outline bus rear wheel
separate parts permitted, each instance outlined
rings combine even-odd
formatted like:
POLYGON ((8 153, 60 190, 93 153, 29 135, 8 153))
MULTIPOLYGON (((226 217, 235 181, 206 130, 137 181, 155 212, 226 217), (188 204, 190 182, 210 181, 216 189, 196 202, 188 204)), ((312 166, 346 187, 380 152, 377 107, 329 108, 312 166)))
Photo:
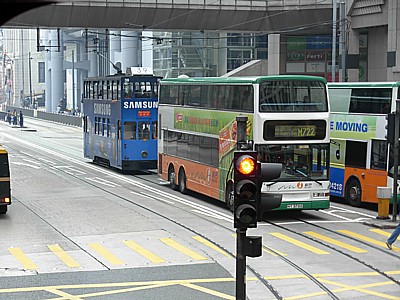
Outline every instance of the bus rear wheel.
POLYGON ((175 182, 176 173, 175 172, 173 166, 170 166, 168 170, 168 177, 169 185, 173 190, 177 190, 177 186, 175 182))
POLYGON ((0 206, 0 214, 6 214, 7 210, 7 206, 5 204, 4 206, 0 206))
POLYGON ((346 193, 345 198, 346 196, 346 201, 352 206, 359 207, 361 204, 361 186, 358 180, 353 178, 348 181, 348 182, 346 186, 346 193))
POLYGON ((178 181, 179 179, 179 190, 182 194, 186 194, 187 192, 186 182, 186 178, 185 171, 182 169, 180 169, 179 174, 178 181))

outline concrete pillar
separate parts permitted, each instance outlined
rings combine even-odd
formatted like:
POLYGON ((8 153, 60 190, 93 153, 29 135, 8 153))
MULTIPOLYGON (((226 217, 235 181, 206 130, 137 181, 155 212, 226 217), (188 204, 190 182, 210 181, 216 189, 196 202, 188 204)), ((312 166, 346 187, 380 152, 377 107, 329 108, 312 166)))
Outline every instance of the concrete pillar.
MULTIPOLYGON (((56 110, 56 108, 53 108, 51 86, 52 88, 52 84, 51 59, 51 53, 50 51, 46 51, 45 56, 45 96, 46 100, 45 104, 46 112, 51 112, 56 110)), ((50 47, 52 43, 51 40, 51 31, 47 29, 44 33, 44 35, 45 47, 49 47, 46 49, 53 49, 50 47)))
POLYGON ((219 76, 223 75, 227 73, 227 34, 225 33, 219 33, 220 39, 215 38, 214 41, 214 48, 217 49, 217 57, 215 61, 217 62, 217 76, 219 76))
POLYGON ((139 42, 139 36, 138 32, 128 31, 122 31, 121 34, 121 55, 120 59, 121 63, 121 68, 122 72, 125 72, 126 68, 129 67, 135 67, 139 66, 138 56, 139 42))
POLYGON ((280 34, 269 34, 268 37, 268 75, 276 75, 280 74, 280 34))
MULTIPOLYGON (((52 48, 51 57, 51 106, 53 111, 55 111, 58 105, 61 98, 65 96, 64 85, 64 72, 63 67, 64 53, 62 40, 62 36, 63 32, 61 30, 60 35, 60 52, 54 51, 58 48, 52 48)), ((52 45, 57 45, 57 31, 53 30, 51 33, 51 37, 52 45)))
POLYGON ((397 0, 387 0, 388 10, 388 39, 387 62, 387 81, 400 81, 400 6, 397 0))
MULTIPOLYGON (((351 82, 358 82, 359 80, 359 74, 360 70, 359 61, 359 38, 360 40, 359 32, 356 30, 349 29, 348 44, 347 68, 348 81, 351 82)), ((364 70, 365 73, 368 70, 364 70)))
POLYGON ((121 40, 120 31, 110 31, 110 36, 109 40, 110 46, 110 75, 116 73, 116 71, 112 65, 111 62, 115 65, 120 65, 121 63, 121 40))

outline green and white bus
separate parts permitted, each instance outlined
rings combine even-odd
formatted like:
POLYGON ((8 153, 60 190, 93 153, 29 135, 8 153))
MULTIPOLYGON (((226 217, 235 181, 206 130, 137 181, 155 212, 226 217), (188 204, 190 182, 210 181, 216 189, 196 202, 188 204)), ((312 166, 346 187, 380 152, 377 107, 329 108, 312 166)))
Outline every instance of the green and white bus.
POLYGON ((232 204, 232 176, 230 170, 236 145, 236 116, 241 115, 248 116, 247 139, 253 141, 254 150, 258 151, 258 158, 260 162, 282 163, 283 167, 280 178, 263 184, 262 193, 281 193, 283 197, 279 210, 315 210, 329 208, 329 144, 330 140, 328 123, 329 119, 329 106, 325 78, 310 76, 280 75, 278 76, 182 78, 166 79, 160 81, 159 116, 158 170, 162 179, 168 180, 171 187, 184 193, 190 190, 227 202, 229 208, 232 204))
POLYGON ((330 195, 344 198, 350 205, 358 206, 363 202, 378 203, 377 192, 377 187, 393 187, 393 177, 389 171, 393 166, 393 159, 389 158, 389 149, 386 137, 387 114, 396 110, 396 99, 400 99, 400 82, 346 82, 342 83, 328 83, 328 90, 331 106, 331 116, 330 125, 332 142, 330 160, 331 182, 330 195))

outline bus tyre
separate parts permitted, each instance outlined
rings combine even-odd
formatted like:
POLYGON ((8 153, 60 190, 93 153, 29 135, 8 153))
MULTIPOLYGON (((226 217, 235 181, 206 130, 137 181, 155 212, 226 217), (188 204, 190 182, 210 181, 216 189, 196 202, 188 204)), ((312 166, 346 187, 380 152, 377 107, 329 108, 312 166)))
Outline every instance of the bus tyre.
POLYGON ((7 210, 7 206, 5 204, 4 206, 0 206, 0 214, 6 214, 7 210))
POLYGON ((358 180, 354 178, 353 178, 348 181, 348 182, 346 186, 346 193, 345 198, 346 196, 346 201, 352 206, 359 207, 361 204, 361 188, 360 184, 358 180))
POLYGON ((171 165, 168 170, 168 177, 169 185, 173 190, 177 190, 178 187, 175 182, 176 175, 174 169, 172 165, 171 165))
POLYGON ((181 168, 179 172, 179 178, 178 176, 179 184, 179 190, 182 194, 186 194, 187 192, 186 181, 186 177, 184 169, 181 168))

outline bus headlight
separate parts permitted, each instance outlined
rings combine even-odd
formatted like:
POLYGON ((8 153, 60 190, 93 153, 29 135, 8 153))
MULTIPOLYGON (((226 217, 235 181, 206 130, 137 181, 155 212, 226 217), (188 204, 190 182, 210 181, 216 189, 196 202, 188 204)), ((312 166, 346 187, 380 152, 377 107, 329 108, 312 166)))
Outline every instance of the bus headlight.
POLYGON ((148 152, 145 150, 144 149, 141 153, 141 157, 145 159, 146 158, 148 157, 148 152))

